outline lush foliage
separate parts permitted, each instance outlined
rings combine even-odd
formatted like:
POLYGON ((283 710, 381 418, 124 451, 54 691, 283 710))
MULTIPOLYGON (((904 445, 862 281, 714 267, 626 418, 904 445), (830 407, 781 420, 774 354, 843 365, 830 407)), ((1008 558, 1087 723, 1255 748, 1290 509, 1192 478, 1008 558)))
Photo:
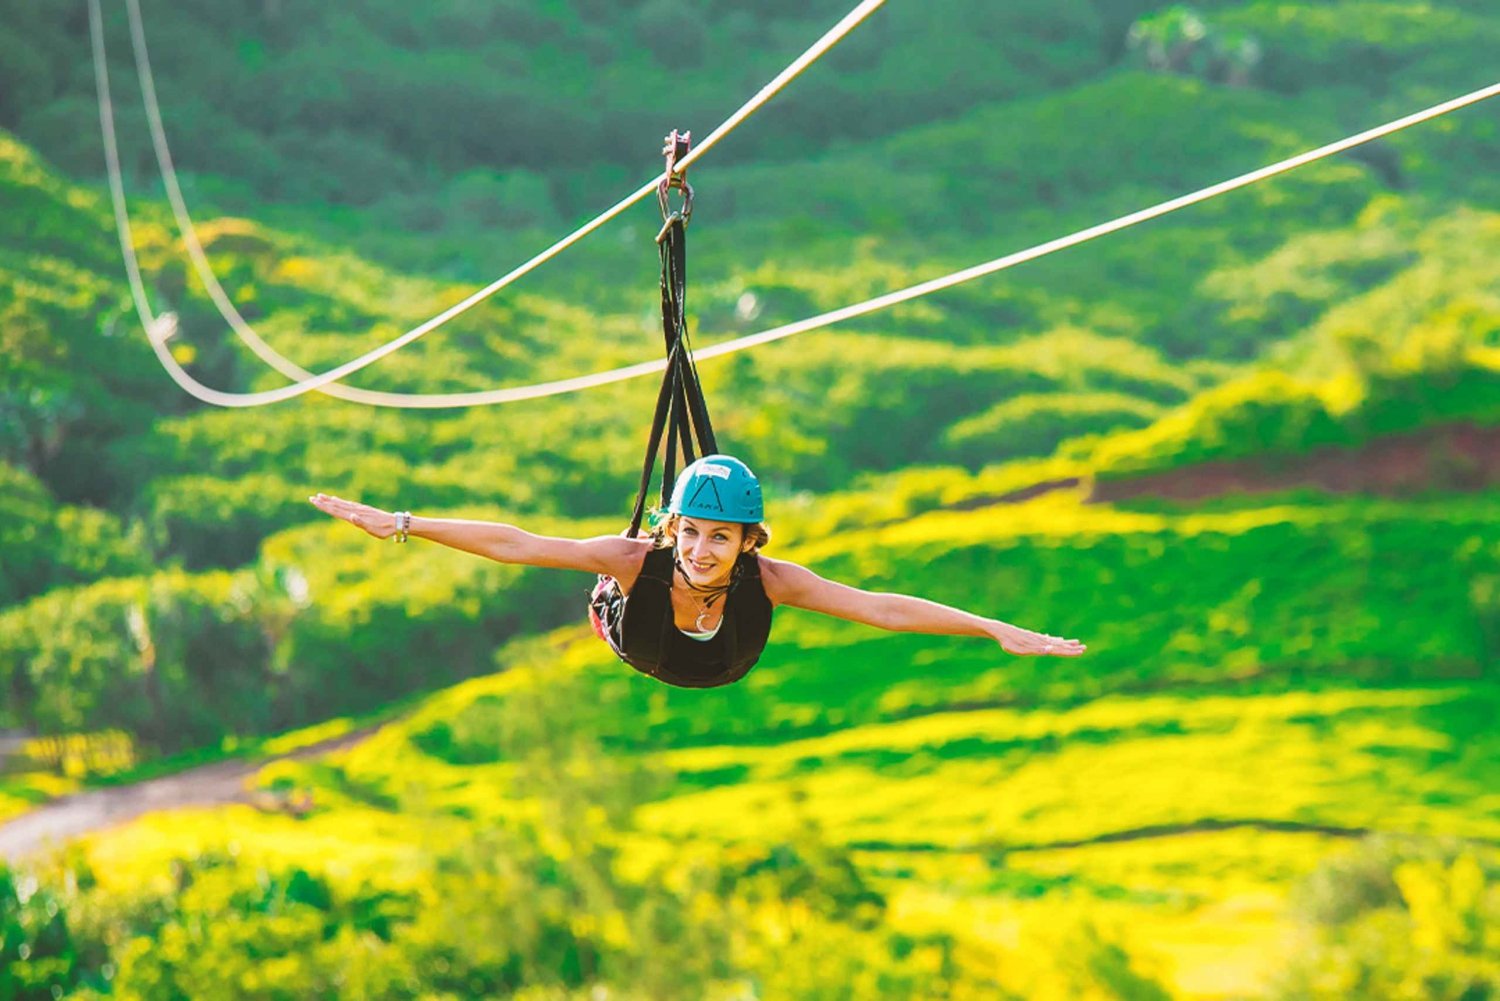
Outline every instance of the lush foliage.
MULTIPOLYGON (((0 816, 92 782, 285 743, 264 735, 449 686, 343 756, 267 768, 244 808, 158 817, 0 875, 0 997, 188 997, 848 998, 1476 997, 1495 990, 1495 805, 1500 516, 1490 468, 1435 466, 1415 497, 1334 496, 1296 475, 1312 455, 1373 464, 1400 435, 1494 434, 1500 390, 1495 118, 1476 108, 1059 256, 816 334, 702 365, 721 440, 763 473, 781 555, 863 588, 905 590, 1089 641, 1081 661, 1014 660, 981 640, 885 634, 793 611, 779 612, 775 643, 747 681, 724 691, 679 693, 628 672, 578 624, 588 578, 373 542, 304 504, 314 490, 576 536, 618 532, 635 485, 652 380, 486 411, 372 411, 314 395, 253 412, 201 409, 160 375, 121 279, 99 167, 84 9, 41 4, 13 12, 0 43, 0 387, 0 726, 30 728, 39 771, 0 777, 0 816), (1271 497, 1090 503, 1231 464, 1271 497), (1420 837, 1372 842, 1340 862, 1350 839, 1387 830, 1420 837)), ((698 167, 689 310, 699 344, 837 308, 1175 196, 1489 82, 1500 23, 1483 3, 1217 2, 1196 8, 1122 0, 986 3, 888 7, 698 167)), ((638 182, 669 126, 704 132, 841 13, 843 4, 521 3, 147 4, 146 24, 173 146, 215 275, 269 344, 312 371, 331 367, 434 316, 638 182)), ((352 380, 394 391, 468 390, 559 378, 645 358, 657 345, 652 206, 352 380)), ((216 388, 265 389, 285 382, 235 339, 194 275, 156 186, 120 5, 105 5, 134 236, 153 309, 177 315, 173 355, 216 388)))
MULTIPOLYGON (((1091 656, 1068 665, 1006 660, 980 642, 884 637, 787 612, 774 651, 742 686, 684 694, 632 675, 578 627, 507 648, 500 673, 444 693, 334 763, 271 768, 261 787, 304 819, 214 820, 192 835, 172 822, 101 842, 93 865, 112 873, 107 887, 68 907, 102 916, 84 941, 109 950, 118 995, 143 997, 226 974, 236 997, 294 984, 364 983, 375 996, 405 997, 410 981, 460 992, 526 986, 567 991, 601 980, 633 983, 644 949, 689 949, 699 960, 681 965, 684 996, 715 996, 701 984, 753 977, 775 996, 817 996, 866 977, 888 996, 1049 996, 1162 996, 1161 944, 1203 926, 1249 865, 1268 888, 1312 867, 1326 831, 1406 829, 1490 839, 1500 832, 1479 791, 1494 787, 1493 684, 1469 679, 1495 657, 1500 570, 1492 503, 1310 502, 1209 513, 1111 511, 1041 500, 1027 505, 933 514, 805 547, 796 557, 849 579, 878 552, 880 568, 942 599, 987 582, 971 565, 1007 568, 980 597, 1038 625, 1089 599, 1091 656), (1025 962, 1000 937, 952 933, 947 909, 1012 908, 1009 920, 1074 929, 1025 962), (1226 826, 1287 832, 1282 841, 1234 840, 1198 851, 1174 845, 1226 826), (267 951, 290 956, 265 985, 243 963, 267 951), (1141 858, 1123 861, 1097 854, 1122 835, 1142 838, 1141 858), (702 939, 730 926, 772 936, 765 943, 702 939), (1113 921, 1146 921, 1154 947, 1120 933, 1113 921), (1073 925, 1065 900, 1080 893, 1096 923, 1073 925), (748 875, 769 872, 785 881, 770 899, 748 875), (175 858, 179 875, 142 894, 175 858), (454 927, 494 929, 484 936, 453 936, 454 927), (388 921, 387 938, 360 922, 388 921), (1233 568, 1258 563, 1253 582, 1233 568)), ((273 544, 283 559, 336 542, 305 528, 273 544)), ((352 615, 368 597, 356 592, 329 612, 352 615)))
POLYGON ((321 525, 316 532, 289 533, 267 559, 239 572, 169 573, 60 589, 0 613, 0 683, 8 722, 54 734, 119 729, 140 738, 143 751, 176 751, 301 725, 347 712, 363 712, 413 691, 485 671, 493 645, 528 628, 571 620, 582 606, 583 586, 564 575, 540 574, 461 557, 433 563, 418 553, 361 550, 330 568, 326 561, 327 545, 351 547, 347 537, 335 541, 321 525))
POLYGON ((1211 389, 1149 428, 1098 443, 1078 442, 1070 446, 1104 476, 1137 475, 1218 459, 1260 456, 1272 462, 1323 446, 1353 447, 1380 436, 1466 420, 1488 427, 1500 423, 1500 294, 1484 274, 1500 247, 1500 217, 1463 212, 1421 230, 1396 246, 1388 220, 1340 234, 1292 242, 1259 269, 1229 271, 1211 280, 1227 309, 1259 328, 1267 324, 1289 329, 1320 304, 1342 300, 1282 351, 1278 363, 1211 389), (1363 273, 1371 290, 1354 296, 1350 277, 1363 273))
POLYGON ((8 605, 49 589, 105 577, 129 575, 146 571, 149 562, 138 540, 126 531, 117 517, 95 508, 56 504, 36 477, 0 462, 0 606, 8 605))
POLYGON ((1 911, 25 961, 14 968, 22 999, 53 983, 92 996, 143 998, 461 997, 479 995, 555 998, 595 997, 602 988, 622 998, 715 998, 796 992, 831 997, 856 982, 887 997, 980 996, 994 984, 983 972, 959 967, 950 935, 896 935, 879 929, 886 903, 853 865, 847 852, 807 826, 782 843, 725 852, 673 853, 642 869, 626 859, 631 811, 662 779, 640 765, 608 757, 587 733, 568 726, 566 707, 580 693, 555 685, 517 692, 499 723, 506 756, 515 765, 497 791, 531 804, 531 810, 472 829, 444 811, 408 811, 430 849, 393 869, 378 863, 295 863, 234 842, 174 860, 127 895, 108 892, 135 874, 100 872, 81 854, 61 859, 52 874, 67 876, 67 891, 39 895, 34 880, 1 911))
POLYGON ((1312 1001, 1324 998, 1417 996, 1455 999, 1493 996, 1500 988, 1500 942, 1494 933, 1500 916, 1500 863, 1488 849, 1472 845, 1415 843, 1386 839, 1367 844, 1362 851, 1334 858, 1309 877, 1301 891, 1306 919, 1316 929, 1317 939, 1282 980, 1277 995, 1289 1001, 1312 1001))

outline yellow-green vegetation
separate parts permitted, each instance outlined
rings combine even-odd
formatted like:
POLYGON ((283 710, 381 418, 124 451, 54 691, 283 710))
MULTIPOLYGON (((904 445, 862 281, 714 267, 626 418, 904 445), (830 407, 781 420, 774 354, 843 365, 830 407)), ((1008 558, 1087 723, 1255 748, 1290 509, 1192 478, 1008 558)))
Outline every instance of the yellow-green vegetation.
POLYGON ((1260 266, 1212 275, 1208 284, 1236 318, 1257 329, 1296 323, 1322 302, 1337 304, 1280 351, 1274 363, 1203 393, 1162 420, 1135 434, 1116 434, 1090 451, 1084 442, 1072 444, 1104 478, 1138 475, 1215 459, 1298 455, 1320 446, 1355 446, 1382 435, 1462 421, 1493 427, 1500 419, 1500 292, 1489 273, 1489 264, 1500 251, 1500 215, 1463 211, 1413 230, 1377 205, 1370 220, 1348 232, 1293 240, 1260 266), (1349 296, 1348 274, 1381 277, 1361 295, 1349 296))
MULTIPOLYGON (((260 774, 261 808, 160 817, 96 839, 63 867, 94 887, 64 898, 66 912, 91 915, 75 933, 111 941, 120 991, 143 977, 204 984, 215 970, 252 991, 233 964, 253 926, 206 936, 188 930, 261 906, 281 915, 279 983, 351 984, 385 997, 402 976, 432 977, 437 954, 472 992, 508 981, 573 991, 594 978, 632 983, 642 956, 699 950, 699 959, 643 997, 726 997, 752 983, 767 996, 813 996, 853 984, 868 997, 1224 997, 1297 990, 1354 947, 1375 978, 1405 975, 1380 965, 1372 947, 1340 945, 1351 921, 1396 935, 1404 922, 1487 921, 1489 856, 1475 846, 1500 838, 1495 717, 1500 691, 1479 670, 1494 654, 1471 646, 1478 606, 1458 607, 1442 584, 1495 573, 1494 506, 1356 501, 1290 504, 1207 513, 1113 510, 1048 497, 1023 505, 946 512, 788 548, 790 557, 902 575, 935 590, 949 577, 981 592, 979 574, 957 572, 972 544, 996 572, 1035 581, 1034 594, 1007 596, 1009 608, 1087 608, 1090 655, 1076 662, 1013 661, 981 641, 886 636, 785 612, 774 650, 741 686, 710 692, 675 692, 632 674, 577 626, 505 649, 497 673, 440 693, 355 747, 319 763, 274 765, 260 774), (1155 613, 1199 628, 1158 637, 1157 672, 1142 676, 1114 640, 1143 609, 1126 597, 1155 594, 1155 613), (1312 617, 1304 601, 1354 608, 1339 586, 1360 587, 1367 609, 1391 600, 1388 629, 1312 617), (1398 888, 1375 900, 1340 875, 1349 851, 1374 853, 1358 866, 1398 888), (488 928, 505 949, 480 954, 458 927, 488 928), (1208 575, 1209 557, 1241 568, 1228 594, 1208 575), (1304 891, 1341 901, 1336 919, 1301 901, 1304 891), (1357 849, 1374 834, 1398 838, 1393 849, 1357 849), (1283 559, 1248 567, 1248 555, 1272 550, 1283 559), (323 946, 296 946, 320 926, 323 946), (1078 582, 1047 567, 1063 559, 1078 582), (1301 921, 1328 929, 1307 939, 1301 921), (822 963, 801 958, 817 941, 822 963)), ((1454 979, 1489 955, 1482 941, 1439 931, 1423 967, 1454 979)))
POLYGON ((61 776, 51 769, 38 771, 17 771, 6 775, 0 782, 0 822, 12 819, 45 802, 76 791, 82 786, 78 779, 61 776))
MULTIPOLYGON (((1088 642, 1081 660, 1015 659, 980 639, 895 635, 786 610, 756 671, 723 691, 673 691, 623 668, 580 624, 589 578, 374 542, 306 505, 312 491, 574 536, 618 532, 635 485, 651 380, 495 410, 375 412, 314 395, 261 411, 207 411, 172 389, 136 327, 100 187, 87 56, 75 17, 32 4, 9 19, 0 54, 0 730, 26 730, 28 765, 0 776, 0 822, 69 792, 223 758, 279 754, 380 722, 380 729, 343 753, 265 766, 239 806, 159 815, 0 871, 0 998, 777 999, 1475 999, 1499 993, 1500 509, 1487 460, 1448 458, 1396 497, 1298 474, 1321 456, 1371 465, 1397 440, 1493 439, 1500 410, 1500 228, 1493 115, 1477 108, 1021 270, 702 368, 721 442, 762 473, 779 555, 856 586, 914 593, 1088 642), (1255 495, 1095 503, 1233 464, 1255 495)), ((1166 199, 1490 82, 1500 20, 1480 3, 1233 2, 1211 6, 960 1, 889 7, 700 166, 688 320, 700 345, 838 307, 1166 199)), ((652 169, 661 113, 701 134, 840 13, 821 4, 709 5, 360 0, 356 6, 146 7, 169 130, 215 274, 266 340, 309 370, 333 366, 429 318, 597 210, 652 169)), ((656 352, 654 210, 647 205, 536 275, 352 379, 358 386, 416 392, 494 388, 637 361, 656 352)), ((174 353, 204 383, 238 391, 282 385, 229 331, 200 287, 155 187, 134 94, 116 94, 136 241, 153 307, 179 316, 174 353)), ((105 13, 115 80, 129 79, 122 8, 105 13)))

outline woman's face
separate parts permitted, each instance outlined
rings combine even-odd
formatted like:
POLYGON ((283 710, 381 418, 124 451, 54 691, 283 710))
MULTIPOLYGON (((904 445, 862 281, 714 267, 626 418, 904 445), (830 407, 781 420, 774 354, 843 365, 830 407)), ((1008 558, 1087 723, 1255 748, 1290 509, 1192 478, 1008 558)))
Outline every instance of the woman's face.
POLYGON ((692 583, 702 586, 720 585, 728 581, 736 561, 744 547, 745 527, 738 523, 712 521, 684 516, 680 518, 677 528, 676 545, 677 558, 692 583))

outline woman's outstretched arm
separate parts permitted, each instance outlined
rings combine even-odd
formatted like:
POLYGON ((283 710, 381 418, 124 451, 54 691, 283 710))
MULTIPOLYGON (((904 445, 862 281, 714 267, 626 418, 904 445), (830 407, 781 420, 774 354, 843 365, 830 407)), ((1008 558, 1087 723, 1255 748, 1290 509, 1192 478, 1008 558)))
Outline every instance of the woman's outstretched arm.
MULTIPOLYGON (((407 532, 409 536, 423 539, 500 562, 578 570, 633 579, 639 568, 641 551, 647 543, 618 536, 606 536, 579 540, 537 535, 505 523, 412 516, 407 532)), ((320 493, 308 498, 314 506, 332 516, 347 521, 376 538, 387 539, 396 533, 395 514, 369 505, 320 493)))
POLYGON ((1009 653, 1079 656, 1087 647, 1077 640, 1046 635, 921 598, 902 594, 865 591, 826 579, 797 564, 761 557, 762 573, 768 597, 777 602, 889 630, 992 638, 1009 653))

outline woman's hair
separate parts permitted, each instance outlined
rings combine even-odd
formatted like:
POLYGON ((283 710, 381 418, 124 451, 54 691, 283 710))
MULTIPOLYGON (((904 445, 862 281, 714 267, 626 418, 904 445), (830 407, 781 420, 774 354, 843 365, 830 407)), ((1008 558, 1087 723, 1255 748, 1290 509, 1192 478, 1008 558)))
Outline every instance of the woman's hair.
MULTIPOLYGON (((675 546, 678 526, 682 515, 666 514, 655 525, 652 531, 652 536, 657 548, 670 548, 675 546)), ((765 522, 751 524, 742 524, 745 533, 744 538, 752 541, 751 552, 757 552, 771 541, 771 530, 765 522)))

